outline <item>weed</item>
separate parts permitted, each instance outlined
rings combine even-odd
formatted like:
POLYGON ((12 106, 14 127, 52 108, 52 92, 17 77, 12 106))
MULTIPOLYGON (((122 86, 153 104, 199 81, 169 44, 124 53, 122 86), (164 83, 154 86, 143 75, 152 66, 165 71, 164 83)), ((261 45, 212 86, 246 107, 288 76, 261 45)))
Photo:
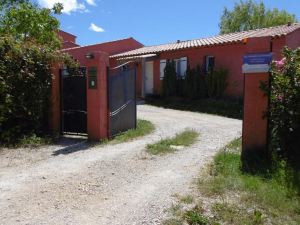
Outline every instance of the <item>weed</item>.
POLYGON ((151 133, 155 130, 155 126, 149 121, 145 120, 139 120, 141 119, 137 120, 137 125, 136 129, 131 129, 119 135, 118 135, 108 142, 106 143, 111 143, 115 144, 124 142, 132 140, 139 137, 147 135, 151 133))
POLYGON ((154 155, 163 154, 174 152, 176 151, 176 147, 175 149, 174 146, 189 146, 196 142, 198 135, 198 133, 192 130, 187 130, 183 132, 178 134, 173 138, 167 138, 153 144, 148 144, 146 148, 147 148, 147 152, 154 155))

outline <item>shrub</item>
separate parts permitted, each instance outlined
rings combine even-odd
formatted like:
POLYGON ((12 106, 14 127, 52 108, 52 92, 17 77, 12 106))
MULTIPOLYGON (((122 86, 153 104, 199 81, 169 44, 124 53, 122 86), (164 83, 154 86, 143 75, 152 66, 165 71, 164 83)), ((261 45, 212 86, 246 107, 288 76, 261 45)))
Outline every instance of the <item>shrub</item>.
POLYGON ((268 112, 270 129, 270 148, 275 154, 283 157, 295 162, 297 164, 300 157, 300 114, 300 48, 293 50, 286 48, 283 51, 283 59, 272 64, 270 85, 270 89, 266 89, 270 99, 270 107, 268 112))
POLYGON ((162 93, 164 97, 174 96, 176 95, 177 83, 177 76, 175 66, 175 62, 173 61, 168 60, 164 71, 164 78, 162 84, 162 93))
POLYGON ((206 77, 206 83, 208 96, 211 97, 219 98, 222 97, 227 86, 228 70, 224 68, 219 68, 221 69, 214 70, 209 73, 206 77))
POLYGON ((201 99, 206 97, 207 95, 207 91, 205 83, 205 77, 202 73, 201 68, 202 67, 198 66, 194 69, 191 69, 189 65, 186 72, 183 96, 192 99, 201 99))
POLYGON ((0 144, 16 144, 25 137, 35 135, 40 136, 46 134, 48 130, 49 104, 49 99, 51 91, 51 83, 52 79, 51 72, 51 64, 58 60, 62 60, 61 55, 49 48, 37 45, 33 43, 25 42, 18 42, 13 39, 8 37, 0 38, 0 126, 0 144))

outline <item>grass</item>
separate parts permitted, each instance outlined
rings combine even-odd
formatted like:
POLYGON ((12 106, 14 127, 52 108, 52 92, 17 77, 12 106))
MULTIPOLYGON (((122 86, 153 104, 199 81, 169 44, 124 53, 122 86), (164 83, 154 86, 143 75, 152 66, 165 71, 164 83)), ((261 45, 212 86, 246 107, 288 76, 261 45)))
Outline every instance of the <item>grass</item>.
POLYGON ((170 153, 174 152, 177 150, 174 146, 182 147, 186 147, 191 145, 196 142, 198 135, 198 133, 192 130, 186 130, 182 132, 175 135, 177 136, 170 138, 163 139, 156 143, 152 144, 148 144, 146 148, 147 148, 147 152, 154 155, 170 153))
POLYGON ((116 144, 118 143, 127 142, 135 139, 139 137, 147 135, 151 133, 155 130, 155 126, 150 121, 138 119, 137 121, 137 125, 136 129, 131 129, 121 134, 116 136, 112 139, 106 142, 109 143, 116 144))
POLYGON ((154 99, 150 99, 146 100, 146 103, 152 105, 160 107, 188 111, 196 112, 205 113, 223 116, 231 118, 242 119, 243 115, 242 111, 243 105, 241 101, 226 100, 218 99, 208 99, 196 100, 178 99, 180 98, 174 99, 163 99, 158 98, 154 99))
POLYGON ((205 224, 203 225, 220 224, 243 225, 245 224, 254 225, 272 224, 275 225, 295 225, 300 224, 300 198, 295 189, 287 185, 288 176, 284 169, 280 169, 276 172, 268 174, 264 176, 262 174, 256 175, 245 173, 241 170, 241 161, 240 157, 241 145, 241 139, 236 139, 228 145, 214 157, 213 163, 209 165, 204 173, 202 171, 201 178, 197 184, 197 190, 195 190, 201 200, 206 200, 205 210, 198 206, 192 209, 181 212, 180 216, 174 217, 181 220, 183 224, 205 224), (210 211, 210 215, 206 215, 206 211, 210 211))

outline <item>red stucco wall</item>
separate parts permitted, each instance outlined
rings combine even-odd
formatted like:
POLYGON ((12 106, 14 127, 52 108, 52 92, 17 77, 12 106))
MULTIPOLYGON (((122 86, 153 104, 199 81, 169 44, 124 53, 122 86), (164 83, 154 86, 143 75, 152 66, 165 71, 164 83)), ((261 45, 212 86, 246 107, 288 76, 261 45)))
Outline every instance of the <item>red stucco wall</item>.
POLYGON ((108 53, 110 55, 112 55, 136 49, 144 46, 133 38, 130 38, 126 39, 103 43, 92 45, 85 46, 66 49, 64 51, 68 52, 75 58, 80 61, 84 60, 85 56, 85 53, 90 52, 96 51, 100 51, 108 53))
MULTIPOLYGON (((271 37, 263 37, 261 38, 249 38, 246 44, 234 44, 221 46, 217 46, 201 48, 197 48, 175 51, 161 53, 158 58, 154 60, 154 94, 160 94, 161 90, 160 89, 160 60, 165 59, 175 59, 183 57, 188 57, 188 64, 192 67, 203 64, 205 56, 210 55, 215 56, 215 68, 223 67, 229 70, 228 86, 226 91, 226 95, 232 97, 243 97, 244 83, 244 78, 242 71, 243 56, 248 53, 254 52, 258 53, 269 52, 271 49, 271 37)), ((300 31, 296 32, 286 38, 284 37, 272 40, 272 50, 274 54, 274 59, 277 60, 281 57, 281 53, 284 46, 288 44, 294 48, 300 45, 300 31)), ((138 77, 141 77, 141 71, 138 71, 138 77)))
POLYGON ((291 33, 286 36, 286 42, 287 46, 294 49, 298 47, 300 47, 300 30, 297 30, 291 33))
POLYGON ((76 36, 61 30, 58 31, 58 36, 65 42, 71 42, 76 43, 76 36))

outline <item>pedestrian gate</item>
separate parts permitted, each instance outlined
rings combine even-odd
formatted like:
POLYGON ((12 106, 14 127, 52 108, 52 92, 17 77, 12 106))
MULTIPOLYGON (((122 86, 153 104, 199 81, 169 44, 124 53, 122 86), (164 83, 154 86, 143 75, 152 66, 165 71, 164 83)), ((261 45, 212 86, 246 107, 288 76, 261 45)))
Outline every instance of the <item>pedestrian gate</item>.
POLYGON ((137 119, 136 110, 136 72, 135 68, 128 68, 124 66, 122 66, 109 70, 108 81, 109 85, 108 89, 109 97, 109 133, 110 137, 114 136, 122 132, 126 131, 130 129, 136 128, 136 117, 137 119))
POLYGON ((61 127, 62 133, 83 134, 87 134, 87 106, 86 73, 86 68, 82 67, 78 69, 62 69, 61 72, 61 127))

